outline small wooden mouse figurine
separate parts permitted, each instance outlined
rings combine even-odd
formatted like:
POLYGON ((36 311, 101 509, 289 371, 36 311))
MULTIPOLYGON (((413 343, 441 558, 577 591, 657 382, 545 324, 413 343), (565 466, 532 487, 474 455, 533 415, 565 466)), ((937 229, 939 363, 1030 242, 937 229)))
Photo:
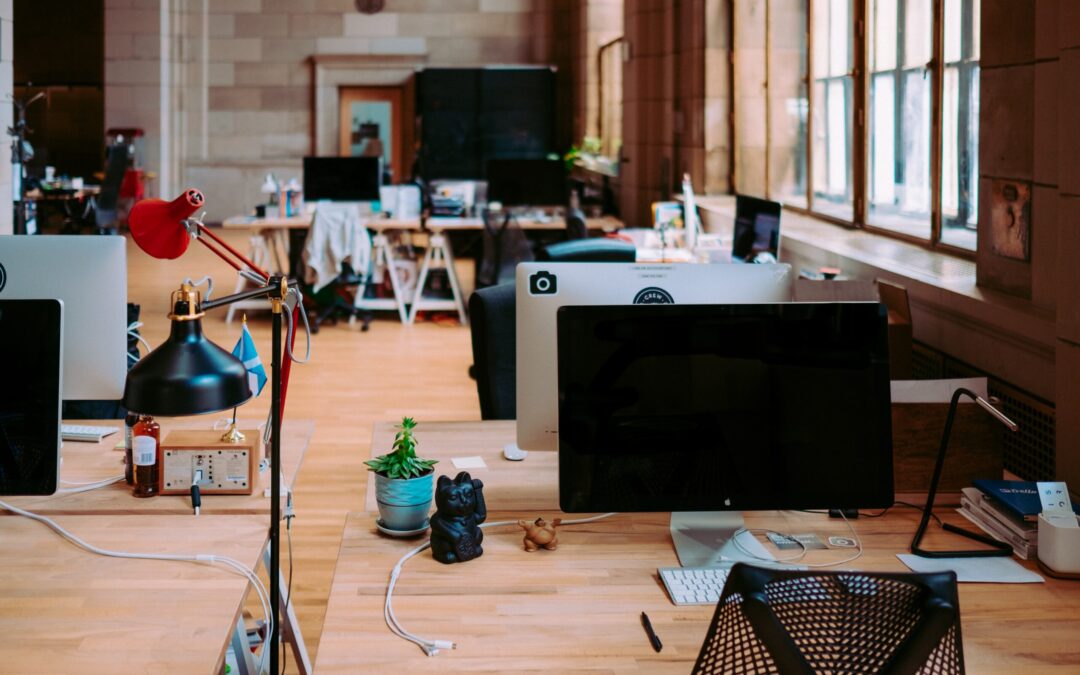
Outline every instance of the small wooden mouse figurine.
POLYGON ((445 475, 438 478, 435 492, 436 512, 430 519, 431 534, 430 540, 433 557, 440 562, 447 564, 471 560, 483 554, 482 544, 483 534, 478 525, 485 521, 487 513, 482 490, 484 484, 478 479, 473 480, 467 472, 461 472, 452 481, 445 475))
POLYGON ((538 517, 532 524, 524 520, 519 520, 518 524, 525 532, 523 543, 526 552, 532 552, 541 547, 550 550, 556 550, 558 543, 556 529, 561 523, 561 519, 557 518, 549 525, 542 517, 538 517))

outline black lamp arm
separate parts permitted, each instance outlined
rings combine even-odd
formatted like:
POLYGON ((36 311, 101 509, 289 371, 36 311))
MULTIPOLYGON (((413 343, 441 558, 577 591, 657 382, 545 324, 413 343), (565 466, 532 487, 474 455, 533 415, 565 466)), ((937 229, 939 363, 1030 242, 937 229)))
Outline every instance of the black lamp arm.
MULTIPOLYGON (((262 286, 211 300, 205 301, 200 305, 204 311, 257 297, 264 297, 282 299, 279 295, 283 295, 282 277, 272 277, 270 282, 262 286)), ((297 288, 297 280, 289 279, 286 283, 287 287, 297 288)))
POLYGON ((1009 544, 948 524, 943 524, 943 529, 990 546, 990 549, 958 551, 931 551, 920 548, 920 544, 930 520, 942 471, 957 407, 961 396, 967 396, 1014 432, 1019 428, 1014 422, 973 391, 965 388, 957 388, 953 393, 931 482, 926 505, 918 527, 910 545, 911 552, 918 556, 932 558, 961 557, 983 557, 1010 556, 1013 551, 1009 544))

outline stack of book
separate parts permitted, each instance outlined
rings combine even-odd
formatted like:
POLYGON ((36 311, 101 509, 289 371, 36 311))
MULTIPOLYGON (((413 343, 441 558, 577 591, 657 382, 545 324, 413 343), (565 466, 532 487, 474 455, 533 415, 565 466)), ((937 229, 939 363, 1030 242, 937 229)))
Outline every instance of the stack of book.
POLYGON ((1041 508, 1036 483, 1023 481, 993 480, 974 480, 975 487, 962 488, 961 507, 958 512, 994 538, 1011 545, 1016 555, 1023 559, 1034 559, 1037 552, 1037 518, 1041 508))

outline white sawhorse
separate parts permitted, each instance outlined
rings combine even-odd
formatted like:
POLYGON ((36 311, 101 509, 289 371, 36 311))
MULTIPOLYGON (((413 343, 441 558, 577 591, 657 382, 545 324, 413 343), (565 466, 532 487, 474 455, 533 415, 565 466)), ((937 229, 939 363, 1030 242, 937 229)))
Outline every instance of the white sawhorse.
MULTIPOLYGON (((365 298, 365 291, 368 284, 366 280, 358 285, 353 305, 357 309, 380 310, 396 310, 402 323, 408 323, 408 313, 396 267, 391 244, 388 238, 384 232, 380 231, 372 239, 373 267, 377 269, 381 266, 390 277, 393 294, 393 298, 365 298)), ((350 323, 355 321, 351 318, 350 323)))
MULTIPOLYGON (((249 259, 259 267, 271 273, 275 271, 285 271, 282 255, 288 256, 288 236, 286 230, 265 230, 252 234, 249 241, 250 245, 249 259)), ((229 305, 226 317, 226 323, 230 325, 237 310, 254 309, 271 309, 270 303, 267 299, 257 298, 237 302, 229 305)), ((248 288, 252 284, 242 276, 238 276, 234 293, 238 293, 248 288)))
POLYGON ((434 310, 456 310, 462 325, 468 325, 468 318, 454 266, 454 261, 449 241, 443 232, 437 231, 430 234, 429 243, 418 278, 412 302, 408 323, 413 324, 419 311, 434 310), (433 267, 445 269, 452 291, 452 299, 425 298, 423 295, 429 273, 433 267))

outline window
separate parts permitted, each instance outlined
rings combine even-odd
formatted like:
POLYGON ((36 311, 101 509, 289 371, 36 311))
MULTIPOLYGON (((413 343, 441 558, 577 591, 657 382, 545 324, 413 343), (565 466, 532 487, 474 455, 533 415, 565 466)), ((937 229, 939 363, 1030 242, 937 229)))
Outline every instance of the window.
POLYGON ((852 0, 818 0, 812 4, 813 30, 813 89, 812 94, 813 116, 812 182, 813 194, 813 209, 847 220, 853 217, 852 162, 853 87, 852 0))
POLYGON ((978 0, 945 0, 944 22, 942 132, 941 220, 941 242, 974 251, 977 219, 978 174, 979 60, 980 4, 978 0))
POLYGON ((931 0, 870 0, 868 53, 869 65, 868 97, 868 223, 928 240, 931 233, 931 78, 930 63, 933 47, 931 0))
MULTIPOLYGON (((980 0, 756 0, 766 21, 764 69, 736 68, 735 110, 739 111, 739 84, 749 96, 761 83, 739 81, 741 76, 765 71, 767 154, 763 183, 753 182, 770 198, 846 223, 914 240, 970 251, 975 250, 978 196, 979 42, 980 0)), ((735 115, 737 148, 757 133, 761 119, 735 115)), ((738 21, 758 18, 748 12, 734 13, 736 35, 743 30, 738 21)), ((737 53, 738 58, 754 58, 751 53, 737 53)))

